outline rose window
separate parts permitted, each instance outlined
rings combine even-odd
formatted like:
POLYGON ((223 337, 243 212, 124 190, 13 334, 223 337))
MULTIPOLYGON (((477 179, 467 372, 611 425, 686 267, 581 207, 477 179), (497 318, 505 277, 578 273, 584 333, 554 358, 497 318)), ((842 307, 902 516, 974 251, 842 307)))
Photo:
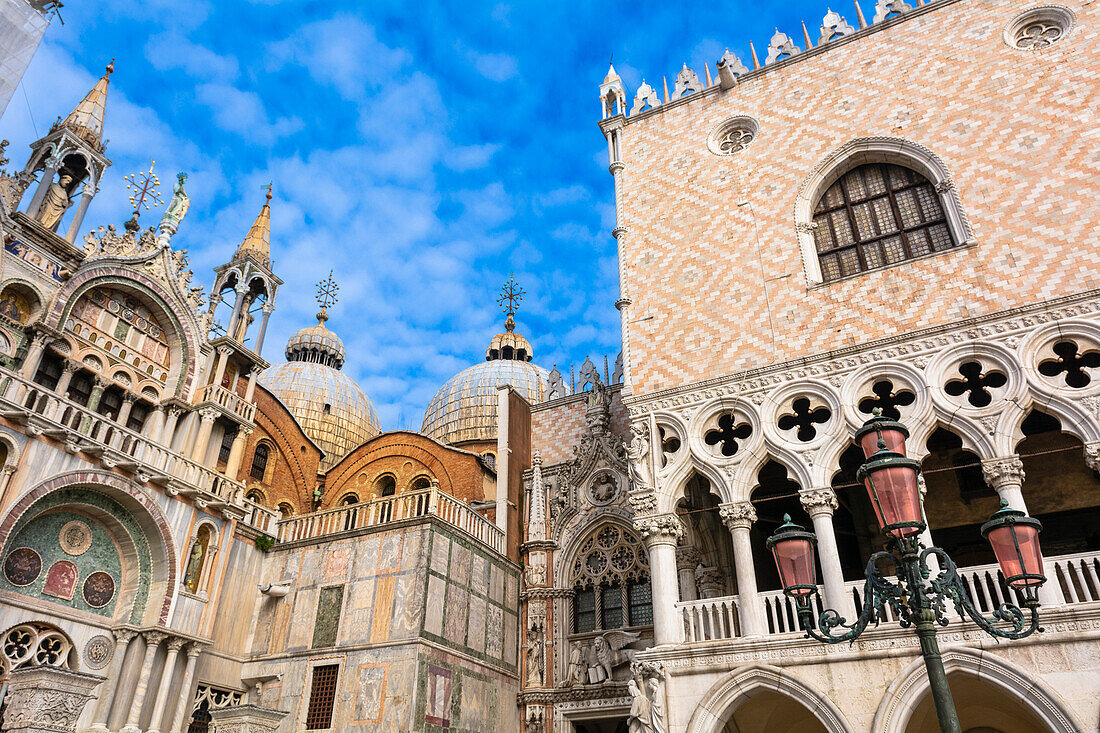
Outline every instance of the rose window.
POLYGON ((1062 40, 1075 23, 1075 16, 1069 9, 1061 6, 1050 5, 1034 8, 1019 15, 1005 28, 1003 36, 1005 42, 1015 49, 1027 51, 1046 49, 1062 40))
POLYGON ((1009 380, 1003 372, 994 369, 984 370, 982 364, 976 361, 970 361, 962 363, 958 368, 960 377, 949 380, 944 387, 944 391, 952 397, 963 398, 971 405, 979 408, 988 406, 993 400, 994 395, 993 391, 1005 386, 1009 380))
POLYGON ((708 139, 708 148, 717 155, 730 156, 745 150, 756 138, 759 132, 759 125, 752 117, 740 116, 728 119, 712 132, 708 139))

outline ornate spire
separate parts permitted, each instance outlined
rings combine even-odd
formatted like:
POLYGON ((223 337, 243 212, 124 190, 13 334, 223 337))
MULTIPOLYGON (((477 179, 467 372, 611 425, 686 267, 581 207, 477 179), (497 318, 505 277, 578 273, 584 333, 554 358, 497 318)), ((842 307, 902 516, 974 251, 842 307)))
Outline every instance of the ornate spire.
POLYGON ((102 151, 104 147, 102 135, 104 127, 106 100, 110 76, 114 69, 114 58, 106 67, 104 74, 64 121, 59 122, 55 127, 64 127, 72 131, 92 146, 98 151, 102 151))
POLYGON ((266 187, 266 200, 260 212, 241 245, 238 249, 234 259, 241 259, 250 254, 265 267, 270 268, 270 203, 272 196, 272 184, 268 183, 266 187))
POLYGON ((333 270, 330 270, 329 276, 325 279, 317 282, 317 301, 321 307, 317 315, 319 325, 323 326, 324 322, 328 320, 327 307, 335 304, 338 300, 337 294, 340 286, 332 279, 333 270))

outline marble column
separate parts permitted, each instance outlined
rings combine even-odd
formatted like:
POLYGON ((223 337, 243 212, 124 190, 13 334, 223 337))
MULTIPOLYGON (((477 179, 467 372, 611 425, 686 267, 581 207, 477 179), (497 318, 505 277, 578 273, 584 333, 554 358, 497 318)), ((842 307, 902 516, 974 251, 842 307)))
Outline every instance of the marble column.
POLYGON ((169 695, 169 688, 173 675, 176 659, 180 650, 189 641, 179 637, 168 638, 167 647, 167 655, 163 666, 163 670, 154 702, 153 712, 150 724, 151 726, 146 733, 161 733, 161 725, 169 695))
POLYGON ((800 501, 812 519, 814 532, 817 537, 817 550, 824 588, 824 600, 827 608, 835 609, 850 622, 856 618, 855 605, 851 594, 846 592, 832 518, 838 503, 835 492, 831 487, 825 487, 799 491, 800 501))
POLYGON ((48 161, 40 179, 39 184, 26 210, 28 218, 37 219, 37 214, 41 204, 49 187, 53 182, 61 163, 61 158, 51 157, 48 161))
POLYGON ((203 408, 199 413, 201 421, 196 439, 191 454, 191 459, 197 463, 204 464, 211 434, 214 423, 218 415, 218 410, 210 408, 203 408))
POLYGON ((186 648, 187 661, 182 682, 178 688, 179 696, 175 709, 172 724, 170 729, 171 733, 183 733, 186 726, 185 716, 190 712, 190 703, 192 702, 191 691, 197 659, 203 648, 197 644, 192 644, 186 648))
POLYGON ((274 307, 273 303, 268 303, 266 301, 262 307, 263 314, 256 341, 254 351, 258 355, 260 355, 263 345, 270 316, 273 311, 274 307))
POLYGON ((225 475, 232 479, 237 480, 245 445, 249 435, 253 433, 253 428, 249 426, 240 426, 231 446, 230 452, 225 471, 225 475))
POLYGON ((152 662, 159 646, 167 637, 167 633, 156 631, 146 631, 141 633, 147 644, 137 683, 125 724, 119 733, 142 733, 141 729, 139 724, 152 670, 152 662))
POLYGON ((762 606, 757 589, 756 575, 750 538, 750 530, 757 517, 754 507, 748 501, 719 505, 719 512, 722 519, 731 532, 732 536, 735 568, 738 588, 738 608, 741 636, 765 635, 766 631, 762 606))
POLYGON ((179 418, 182 413, 182 409, 174 406, 166 409, 167 417, 159 437, 159 442, 166 447, 171 448, 179 418))
POLYGON ((210 384, 220 385, 227 369, 229 356, 231 355, 233 349, 223 346, 217 348, 218 360, 215 375, 210 384))
POLYGON ((89 205, 98 188, 89 181, 83 185, 81 199, 78 205, 65 239, 72 245, 78 235, 89 205))
MULTIPOLYGON (((1007 502, 1010 508, 1028 513, 1022 490, 1025 474, 1022 461, 1019 454, 982 460, 983 477, 987 484, 997 492, 999 498, 1007 502)), ((1048 579, 1039 589, 1038 596, 1041 604, 1048 607, 1064 605, 1065 601, 1054 564, 1044 557, 1044 572, 1048 579)))
MULTIPOLYGON (((101 376, 97 375, 93 377, 93 386, 87 403, 85 407, 91 412, 96 412, 103 394, 107 385, 107 381, 101 376)), ((79 433, 87 434, 91 426, 93 418, 89 415, 85 414, 80 422, 79 433)))
POLYGON ((235 289, 236 297, 233 310, 226 333, 230 338, 234 338, 237 331, 237 322, 239 318, 244 317, 242 311, 245 298, 248 292, 248 286, 243 284, 238 284, 235 289))
POLYGON ((680 594, 683 601, 695 600, 699 598, 695 576, 695 569, 701 562, 701 556, 698 550, 693 546, 681 546, 676 549, 677 570, 680 583, 680 594))
POLYGON ((675 606, 679 598, 676 558, 676 546, 684 531, 681 521, 675 514, 661 514, 634 518, 634 528, 641 536, 649 555, 655 646, 677 644, 683 642, 683 621, 675 606))
POLYGON ((165 423, 165 410, 162 405, 156 404, 146 419, 145 423, 142 427, 141 432, 146 436, 155 441, 159 442, 162 436, 165 423))
POLYGON ((258 373, 256 367, 253 367, 250 372, 248 379, 245 397, 245 401, 249 403, 253 402, 258 373))
POLYGON ((82 363, 69 359, 65 359, 63 366, 63 371, 55 391, 59 395, 68 399, 68 391, 72 378, 76 372, 82 367, 82 363))
POLYGON ((92 724, 89 729, 90 733, 109 733, 108 723, 113 701, 116 697, 118 682, 124 666, 126 653, 131 640, 137 635, 137 631, 121 628, 112 631, 116 641, 114 652, 105 682, 100 689, 94 711, 92 724))
POLYGON ((29 380, 33 380, 41 361, 49 337, 43 333, 38 333, 33 336, 23 363, 20 370, 20 375, 29 380))
POLYGON ((123 403, 116 421, 124 427, 125 427, 132 411, 133 406, 137 399, 138 396, 128 391, 123 396, 123 403))

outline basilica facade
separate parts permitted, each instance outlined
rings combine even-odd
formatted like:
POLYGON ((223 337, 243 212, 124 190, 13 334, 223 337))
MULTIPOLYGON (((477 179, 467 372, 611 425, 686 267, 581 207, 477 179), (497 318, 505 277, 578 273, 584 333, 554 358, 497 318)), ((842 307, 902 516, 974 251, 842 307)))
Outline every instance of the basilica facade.
POLYGON ((538 367, 536 346, 516 329, 517 287, 505 285, 503 331, 487 335, 485 357, 446 381, 426 408, 421 431, 383 431, 367 393, 346 372, 336 282, 318 283, 318 315, 277 349, 264 341, 282 281, 271 255, 271 191, 205 291, 187 265, 187 176, 176 175, 163 210, 142 206, 156 188, 153 169, 131 177, 135 214, 123 223, 84 221, 109 160, 104 124, 113 67, 32 149, 24 167, 0 172, 0 702, 3 730, 146 733, 368 731, 576 733, 925 732, 940 730, 916 636, 887 608, 852 644, 828 645, 807 637, 766 541, 790 521, 816 533, 813 615, 832 607, 848 620, 869 612, 868 558, 886 544, 858 471, 865 458, 853 436, 875 414, 907 425, 906 455, 921 466, 922 540, 953 557, 967 601, 986 618, 1023 597, 1002 575, 981 525, 1002 504, 1041 520, 1045 581, 1036 594, 1043 631, 1001 641, 947 608, 938 640, 962 730, 971 733, 1087 732, 1100 727, 1100 310, 1095 112, 1099 11, 1088 1, 1032 6, 1004 0, 882 1, 824 15, 819 29, 776 34, 745 60, 728 51, 715 65, 628 92, 612 66, 598 89, 616 213, 623 351, 564 373, 538 367))

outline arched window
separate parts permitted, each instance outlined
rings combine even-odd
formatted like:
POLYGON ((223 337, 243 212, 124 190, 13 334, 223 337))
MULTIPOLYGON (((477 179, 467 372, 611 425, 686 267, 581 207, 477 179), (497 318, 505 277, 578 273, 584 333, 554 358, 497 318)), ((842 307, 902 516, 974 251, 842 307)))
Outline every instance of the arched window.
POLYGON ((376 482, 375 486, 376 494, 382 497, 395 495, 396 491, 396 481, 394 477, 388 474, 379 478, 376 482))
POLYGON ((256 445, 250 473, 251 478, 261 481, 265 479, 270 451, 269 446, 263 442, 256 445))
POLYGON ((430 488, 431 484, 431 480, 428 476, 422 475, 415 478, 411 483, 409 488, 411 492, 430 488))
POLYGON ((345 495, 340 499, 339 504, 341 506, 350 506, 359 503, 359 498, 355 493, 350 493, 345 495))
POLYGON ((246 495, 246 499, 252 502, 260 505, 264 505, 264 496, 262 492, 257 489, 250 489, 246 495))
POLYGON ((593 531, 582 544, 574 562, 572 580, 574 591, 573 632, 578 633, 652 624, 652 601, 647 556, 642 542, 632 533, 614 524, 604 524, 593 531))
POLYGON ((813 208, 813 236, 820 263, 822 277, 825 282, 952 248, 958 244, 950 229, 940 197, 932 183, 915 171, 895 164, 872 163, 859 166, 845 173, 822 194, 813 208))
POLYGON ((295 513, 294 507, 290 503, 286 502, 281 502, 277 508, 282 518, 287 518, 293 516, 295 513))

